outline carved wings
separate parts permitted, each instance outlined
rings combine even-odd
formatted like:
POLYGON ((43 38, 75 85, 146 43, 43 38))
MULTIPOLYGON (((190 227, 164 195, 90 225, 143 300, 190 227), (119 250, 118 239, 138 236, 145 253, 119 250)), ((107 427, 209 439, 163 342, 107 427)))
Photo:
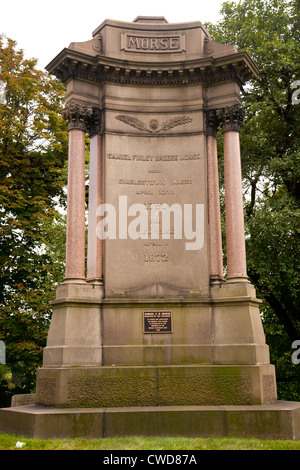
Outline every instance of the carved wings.
POLYGON ((132 117, 128 115, 119 115, 115 118, 123 122, 128 125, 132 126, 137 129, 144 131, 151 132, 151 129, 148 129, 146 125, 141 121, 139 119, 132 117))
POLYGON ((150 120, 150 125, 148 128, 147 124, 136 118, 128 115, 119 115, 115 118, 139 130, 147 132, 152 134, 156 134, 163 131, 167 131, 175 127, 186 124, 192 121, 192 119, 186 116, 177 116, 172 118, 165 122, 158 128, 158 121, 154 119, 150 120))
POLYGON ((157 132, 170 130, 170 129, 181 125, 186 124, 192 121, 192 119, 188 117, 184 116, 183 117, 179 116, 177 116, 164 123, 162 127, 157 132))

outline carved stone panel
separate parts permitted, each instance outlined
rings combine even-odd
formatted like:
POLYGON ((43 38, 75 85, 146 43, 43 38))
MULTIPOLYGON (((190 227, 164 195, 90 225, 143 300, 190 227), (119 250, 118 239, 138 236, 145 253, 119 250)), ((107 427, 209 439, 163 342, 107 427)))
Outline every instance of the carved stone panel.
POLYGON ((190 294, 203 292, 208 286, 209 277, 208 270, 206 177, 205 134, 200 132, 188 134, 198 117, 191 113, 169 115, 122 113, 115 113, 108 116, 109 126, 116 125, 119 130, 105 134, 104 170, 106 175, 105 186, 105 203, 110 204, 98 229, 107 232, 103 235, 105 249, 104 270, 106 297, 122 295, 137 296, 149 295, 149 286, 155 284, 160 287, 155 291, 164 296, 168 296, 171 288, 174 296, 181 296, 183 291, 190 294), (112 209, 111 222, 109 213, 112 209), (116 223, 113 227, 113 216, 116 223))

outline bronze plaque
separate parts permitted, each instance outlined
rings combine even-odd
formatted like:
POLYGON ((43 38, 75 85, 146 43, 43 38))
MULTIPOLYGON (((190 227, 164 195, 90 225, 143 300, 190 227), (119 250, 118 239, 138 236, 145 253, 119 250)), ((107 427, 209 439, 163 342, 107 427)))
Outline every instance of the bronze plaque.
POLYGON ((169 311, 144 311, 144 319, 143 317, 144 325, 144 333, 172 333, 172 312, 168 310, 169 311))

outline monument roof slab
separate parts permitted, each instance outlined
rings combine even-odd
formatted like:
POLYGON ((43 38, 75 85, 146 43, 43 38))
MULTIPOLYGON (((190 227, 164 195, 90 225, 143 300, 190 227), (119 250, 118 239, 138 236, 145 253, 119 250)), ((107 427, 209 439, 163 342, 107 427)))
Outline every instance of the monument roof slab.
POLYGON ((181 84, 204 83, 208 84, 230 80, 237 80, 241 85, 258 74, 258 69, 248 54, 244 51, 239 52, 235 46, 221 44, 212 41, 209 34, 200 22, 168 24, 163 17, 139 17, 130 23, 106 19, 93 33, 93 38, 84 42, 73 42, 55 57, 46 68, 49 72, 65 82, 72 78, 77 78, 94 82, 111 82, 135 84, 168 85, 181 84))

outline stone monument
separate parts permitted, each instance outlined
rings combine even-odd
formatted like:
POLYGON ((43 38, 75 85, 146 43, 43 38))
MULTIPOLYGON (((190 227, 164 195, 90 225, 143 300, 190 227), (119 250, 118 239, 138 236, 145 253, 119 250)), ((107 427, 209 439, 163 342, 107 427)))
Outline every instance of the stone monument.
POLYGON ((69 140, 66 260, 65 278, 52 302, 53 314, 42 366, 38 371, 35 405, 1 412, 8 423, 7 415, 27 414, 35 423, 35 432, 26 425, 22 432, 43 436, 102 436, 126 434, 249 435, 260 437, 300 437, 299 404, 277 402, 275 371, 271 364, 259 312, 260 301, 247 277, 239 134, 243 119, 240 93, 241 87, 259 72, 247 52, 239 52, 235 46, 214 43, 201 22, 170 24, 162 17, 139 17, 131 23, 107 20, 94 30, 92 40, 81 43, 71 43, 48 65, 47 70, 66 84, 66 106, 62 114, 68 122, 69 140), (224 161, 227 271, 224 278, 218 173, 217 132, 224 133, 224 161), (90 139, 88 230, 86 241, 85 186, 85 155, 87 134, 90 139))

